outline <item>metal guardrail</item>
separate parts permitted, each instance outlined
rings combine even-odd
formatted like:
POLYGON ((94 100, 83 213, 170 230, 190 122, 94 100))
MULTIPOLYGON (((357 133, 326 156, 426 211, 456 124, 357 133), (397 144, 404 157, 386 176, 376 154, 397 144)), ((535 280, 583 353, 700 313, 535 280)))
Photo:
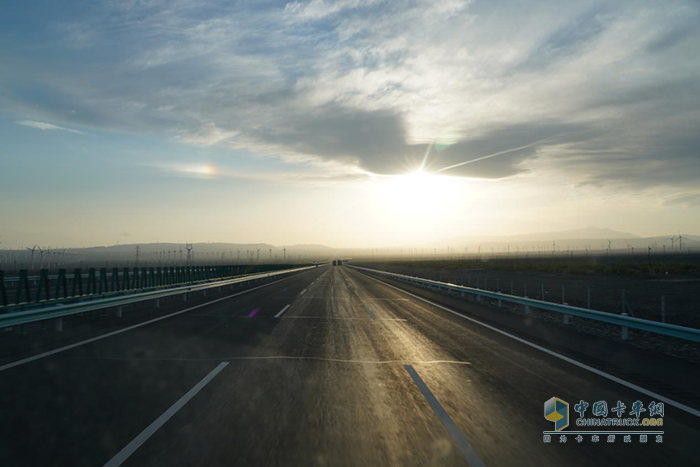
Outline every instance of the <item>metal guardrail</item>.
POLYGON ((700 329, 691 328, 632 317, 620 314, 616 314, 582 308, 523 297, 484 290, 438 281, 362 267, 349 265, 352 268, 420 286, 426 286, 458 292, 463 296, 467 294, 496 300, 500 303, 506 302, 563 314, 565 322, 568 322, 568 317, 575 316, 615 325, 622 327, 622 333, 623 339, 627 339, 627 329, 632 328, 656 334, 669 336, 694 342, 700 342, 700 329))
POLYGON ((88 268, 87 274, 83 274, 81 268, 76 268, 72 275, 66 269, 60 268, 57 275, 49 275, 49 269, 40 269, 40 276, 29 276, 29 270, 19 270, 19 276, 5 277, 5 271, 0 269, 0 314, 20 306, 22 310, 59 302, 80 300, 84 297, 97 296, 102 298, 119 295, 126 291, 135 293, 222 280, 241 276, 239 268, 254 269, 249 274, 258 274, 266 272, 305 266, 306 265, 271 265, 266 264, 250 266, 229 265, 209 266, 202 265, 194 266, 164 266, 125 268, 121 271, 117 268, 112 268, 112 272, 107 272, 107 268, 88 268))
MULTIPOLYGON (((5 283, 15 283, 20 281, 20 276, 5 276, 3 279, 5 283)), ((33 282, 37 282, 42 279, 41 275, 27 275, 26 280, 33 282)), ((61 276, 58 274, 50 274, 45 277, 51 281, 58 280, 61 276)), ((75 279, 75 274, 73 273, 65 273, 65 279, 75 279)), ((88 279, 91 275, 87 272, 83 272, 79 276, 84 279, 88 279)), ((114 275, 114 271, 109 271, 104 274, 106 278, 110 278, 114 275)), ((121 278, 126 274, 122 271, 118 271, 117 275, 121 278)), ((98 278, 103 274, 101 271, 96 269, 96 274, 98 278)), ((128 274, 129 278, 134 276, 134 272, 129 269, 128 274)), ((244 267, 251 265, 240 265, 244 267)), ((237 268, 241 266, 233 266, 237 268)))
MULTIPOLYGON (((58 305, 37 309, 0 314, 0 329, 28 324, 53 319, 59 320, 64 317, 109 308, 121 307, 130 304, 177 295, 201 291, 266 278, 313 269, 318 266, 308 266, 293 269, 260 273, 197 285, 191 285, 133 294, 126 296, 114 297, 67 305, 58 305)), ((57 322, 57 330, 62 330, 62 322, 57 322)))

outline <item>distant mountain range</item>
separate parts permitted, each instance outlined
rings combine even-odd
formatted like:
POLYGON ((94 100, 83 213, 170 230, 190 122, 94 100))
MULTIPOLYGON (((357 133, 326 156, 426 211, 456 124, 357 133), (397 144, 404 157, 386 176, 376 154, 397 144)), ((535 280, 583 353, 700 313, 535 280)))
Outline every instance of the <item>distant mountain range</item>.
POLYGON ((571 230, 543 232, 505 236, 467 237, 462 239, 472 242, 481 241, 496 241, 517 242, 538 241, 562 239, 574 240, 591 239, 632 239, 641 237, 632 233, 616 231, 608 228, 601 228, 592 226, 586 228, 571 230))
MULTIPOLYGON (((302 244, 279 246, 263 243, 242 244, 236 243, 192 243, 192 254, 199 260, 209 259, 213 261, 218 260, 231 261, 246 260, 246 256, 257 260, 259 254, 260 261, 280 260, 286 257, 289 260, 305 260, 311 258, 333 256, 334 249, 325 245, 302 244)), ((157 257, 178 257, 182 254, 185 258, 187 254, 186 245, 181 243, 144 243, 142 244, 120 244, 116 245, 80 248, 69 248, 65 251, 76 253, 93 258, 129 259, 135 258, 137 246, 142 259, 157 257)))
MULTIPOLYGON (((646 248, 650 246, 659 250, 663 250, 664 246, 670 251, 671 247, 678 249, 678 233, 652 237, 642 237, 635 234, 591 226, 585 228, 572 230, 544 232, 506 236, 471 236, 455 237, 446 241, 437 242, 430 248, 453 248, 455 252, 476 252, 480 246, 482 252, 506 250, 510 247, 512 252, 516 249, 551 251, 555 248, 559 251, 588 249, 593 250, 604 250, 609 247, 613 250, 646 248)), ((683 247, 700 248, 700 236, 694 235, 683 235, 683 247)))
MULTIPOLYGON (((372 248, 336 248, 318 244, 301 244, 280 246, 263 243, 194 243, 192 250, 198 261, 249 261, 279 261, 285 258, 289 261, 303 261, 338 256, 363 254, 372 249, 378 254, 397 254, 401 251, 405 253, 447 253, 448 249, 455 254, 466 253, 476 253, 530 251, 605 250, 609 247, 613 250, 628 250, 645 251, 650 246, 659 252, 666 251, 678 251, 678 233, 652 237, 641 237, 635 234, 591 226, 581 229, 532 233, 507 236, 461 236, 422 245, 395 245, 372 248)), ((140 257, 145 260, 168 258, 186 258, 187 252, 185 243, 157 243, 129 244, 80 248, 68 248, 64 250, 97 260, 130 260, 135 258, 137 246, 140 257)), ((683 234, 683 246, 700 252, 700 236, 683 234)), ((53 249, 60 252, 64 249, 53 249)))

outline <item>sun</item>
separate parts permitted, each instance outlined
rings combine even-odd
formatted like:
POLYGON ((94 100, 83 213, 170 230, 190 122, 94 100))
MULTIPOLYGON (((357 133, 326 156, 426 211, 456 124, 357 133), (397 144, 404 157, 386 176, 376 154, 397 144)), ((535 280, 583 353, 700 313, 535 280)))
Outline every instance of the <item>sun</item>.
POLYGON ((443 213, 453 205, 457 195, 454 180, 450 177, 431 174, 421 171, 418 171, 403 175, 382 177, 377 195, 382 203, 389 212, 404 217, 419 217, 424 218, 443 213))

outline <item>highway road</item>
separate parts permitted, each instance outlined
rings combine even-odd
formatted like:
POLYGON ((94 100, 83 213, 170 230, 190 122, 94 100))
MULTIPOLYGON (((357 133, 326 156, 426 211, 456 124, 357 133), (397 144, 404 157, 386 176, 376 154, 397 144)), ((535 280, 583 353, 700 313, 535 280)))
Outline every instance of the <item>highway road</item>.
POLYGON ((0 466, 154 466, 269 465, 277 466, 480 465, 698 465, 697 451, 700 429, 697 417, 666 406, 663 443, 621 442, 592 444, 591 440, 543 443, 543 432, 554 428, 543 416, 543 402, 556 396, 573 405, 580 400, 631 403, 640 399, 649 402, 649 397, 410 295, 347 267, 325 266, 245 292, 228 291, 193 302, 174 302, 148 317, 163 316, 155 322, 131 321, 118 333, 81 344, 80 336, 72 337, 72 348, 41 357, 41 352, 67 344, 44 340, 0 361, 0 466), (32 354, 40 357, 11 365, 32 354))

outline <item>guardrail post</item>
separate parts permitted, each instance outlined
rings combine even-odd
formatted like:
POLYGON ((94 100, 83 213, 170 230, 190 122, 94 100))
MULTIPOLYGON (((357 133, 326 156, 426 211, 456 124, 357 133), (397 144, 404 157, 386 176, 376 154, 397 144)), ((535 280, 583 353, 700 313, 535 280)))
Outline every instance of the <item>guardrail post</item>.
POLYGON ((63 318, 56 318, 55 321, 55 331, 58 332, 63 332, 63 318))
POLYGON ((3 306, 7 306, 8 304, 4 278, 4 271, 0 270, 0 298, 2 305, 3 306))
POLYGON ((183 299, 183 301, 187 301, 187 293, 183 293, 182 295, 183 299))
POLYGON ((118 306, 116 310, 116 317, 118 318, 122 318, 123 316, 123 311, 122 306, 118 306))
POLYGON ((45 293, 46 295, 45 301, 50 299, 49 287, 48 270, 46 269, 40 269, 40 275, 39 286, 37 290, 36 302, 42 301, 42 294, 45 293))
POLYGON ((562 304, 566 304, 566 303, 565 286, 562 286, 562 304))
MULTIPOLYGON (((565 325, 569 325, 570 323, 571 316, 567 314, 563 314, 563 322, 565 325)), ((562 286, 562 304, 566 304, 565 286, 562 286)))
POLYGON ((160 299, 155 299, 154 302, 155 308, 159 308, 160 306, 160 299))
POLYGON ((111 292, 115 292, 119 290, 119 277, 118 268, 114 267, 112 271, 111 292))
POLYGON ((99 291, 100 295, 108 291, 107 275, 107 271, 106 268, 101 268, 100 271, 99 291))
POLYGON ((25 268, 19 271, 19 279, 16 298, 16 303, 18 304, 22 303, 22 295, 24 291, 25 297, 25 303, 31 303, 31 297, 29 285, 28 280, 28 272, 25 268))
POLYGON ((664 324, 666 322, 665 309, 665 297, 663 294, 661 297, 661 320, 664 324))
MULTIPOLYGON (((629 328, 626 326, 622 326, 621 329, 621 336, 623 340, 627 341, 629 338, 629 328)), ((621 316, 628 316, 627 313, 622 312, 621 316)))
MULTIPOLYGON (((527 286, 525 281, 524 283, 524 298, 528 298, 527 291, 527 286)), ((526 315, 530 313, 530 309, 529 305, 525 305, 524 310, 526 315)))
POLYGON ((591 297, 590 288, 591 287, 587 288, 587 309, 591 309, 591 297))
POLYGON ((95 268, 89 268, 88 277, 87 295, 94 294, 97 292, 97 284, 96 277, 95 268))
POLYGON ((79 296, 83 296, 82 277, 82 270, 83 269, 79 268, 74 269, 72 289, 72 297, 79 296))

